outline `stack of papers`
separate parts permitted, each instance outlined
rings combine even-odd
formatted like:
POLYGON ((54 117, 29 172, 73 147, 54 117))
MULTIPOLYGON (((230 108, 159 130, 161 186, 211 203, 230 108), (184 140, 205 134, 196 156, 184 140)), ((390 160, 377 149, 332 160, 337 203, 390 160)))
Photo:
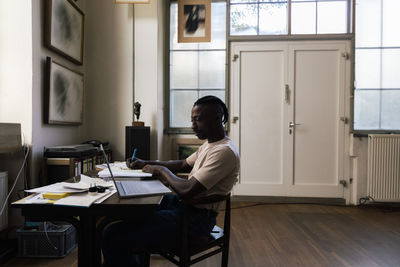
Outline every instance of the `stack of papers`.
MULTIPOLYGON (((114 177, 152 177, 152 174, 143 172, 142 170, 133 170, 127 167, 125 162, 115 162, 111 164, 110 163, 110 167, 114 177)), ((103 178, 110 177, 111 177, 111 175, 106 165, 104 168, 104 164, 96 166, 99 168, 103 168, 102 169, 98 174, 98 176, 103 178)))
POLYGON ((36 193, 38 194, 30 198, 25 201, 26 204, 45 204, 50 203, 56 205, 61 205, 78 206, 89 207, 93 203, 100 203, 112 195, 116 192, 114 185, 112 181, 105 181, 102 179, 96 178, 92 178, 85 175, 81 175, 81 180, 77 183, 73 183, 61 182, 37 188, 24 191, 31 193, 36 193), (51 200, 43 198, 43 193, 70 193, 68 196, 57 200, 51 200), (106 187, 109 189, 102 193, 88 194, 87 192, 90 186, 99 186, 106 187))

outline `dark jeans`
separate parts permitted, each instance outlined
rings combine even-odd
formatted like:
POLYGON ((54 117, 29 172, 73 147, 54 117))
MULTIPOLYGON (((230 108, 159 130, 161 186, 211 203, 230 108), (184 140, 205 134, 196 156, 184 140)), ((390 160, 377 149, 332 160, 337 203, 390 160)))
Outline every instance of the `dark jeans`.
MULTIPOLYGON (((160 208, 149 217, 142 220, 133 222, 125 221, 113 224, 105 229, 102 236, 101 246, 105 262, 105 266, 113 266, 117 267, 130 266, 142 266, 144 254, 139 252, 146 249, 167 248, 179 245, 181 227, 180 227, 183 210, 183 206, 176 195, 165 195, 162 201, 160 208), (136 250, 138 254, 134 254, 136 250)), ((216 214, 211 213, 195 208, 188 209, 189 227, 189 236, 207 236, 216 224, 216 214)))

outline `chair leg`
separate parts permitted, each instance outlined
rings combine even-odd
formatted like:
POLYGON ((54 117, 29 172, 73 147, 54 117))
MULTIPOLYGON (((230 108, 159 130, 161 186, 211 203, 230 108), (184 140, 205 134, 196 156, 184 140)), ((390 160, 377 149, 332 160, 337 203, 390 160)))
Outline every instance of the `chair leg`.
POLYGON ((228 265, 229 250, 229 246, 227 243, 224 247, 223 251, 222 252, 222 258, 221 267, 227 267, 228 265))
POLYGON ((145 251, 143 254, 143 267, 150 267, 150 253, 149 251, 145 251))
POLYGON ((181 257, 179 259, 179 267, 189 267, 190 265, 190 257, 187 255, 181 255, 181 257))

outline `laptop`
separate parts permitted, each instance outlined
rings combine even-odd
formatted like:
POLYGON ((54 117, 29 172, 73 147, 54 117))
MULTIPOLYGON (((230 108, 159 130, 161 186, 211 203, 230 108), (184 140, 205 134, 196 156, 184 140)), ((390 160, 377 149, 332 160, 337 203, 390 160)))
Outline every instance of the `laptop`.
POLYGON ((106 155, 102 145, 100 143, 100 148, 102 152, 112 179, 118 194, 119 198, 129 198, 147 196, 161 195, 173 192, 161 182, 158 180, 130 180, 116 181, 114 177, 111 169, 106 155))

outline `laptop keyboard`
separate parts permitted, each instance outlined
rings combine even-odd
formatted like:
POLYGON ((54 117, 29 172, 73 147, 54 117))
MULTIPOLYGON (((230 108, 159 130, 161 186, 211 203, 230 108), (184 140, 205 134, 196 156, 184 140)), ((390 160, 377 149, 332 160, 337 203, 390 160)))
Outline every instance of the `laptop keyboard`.
POLYGON ((158 181, 119 181, 115 182, 118 183, 122 188, 126 195, 144 194, 151 193, 156 193, 161 191, 161 192, 165 191, 166 188, 158 181))

